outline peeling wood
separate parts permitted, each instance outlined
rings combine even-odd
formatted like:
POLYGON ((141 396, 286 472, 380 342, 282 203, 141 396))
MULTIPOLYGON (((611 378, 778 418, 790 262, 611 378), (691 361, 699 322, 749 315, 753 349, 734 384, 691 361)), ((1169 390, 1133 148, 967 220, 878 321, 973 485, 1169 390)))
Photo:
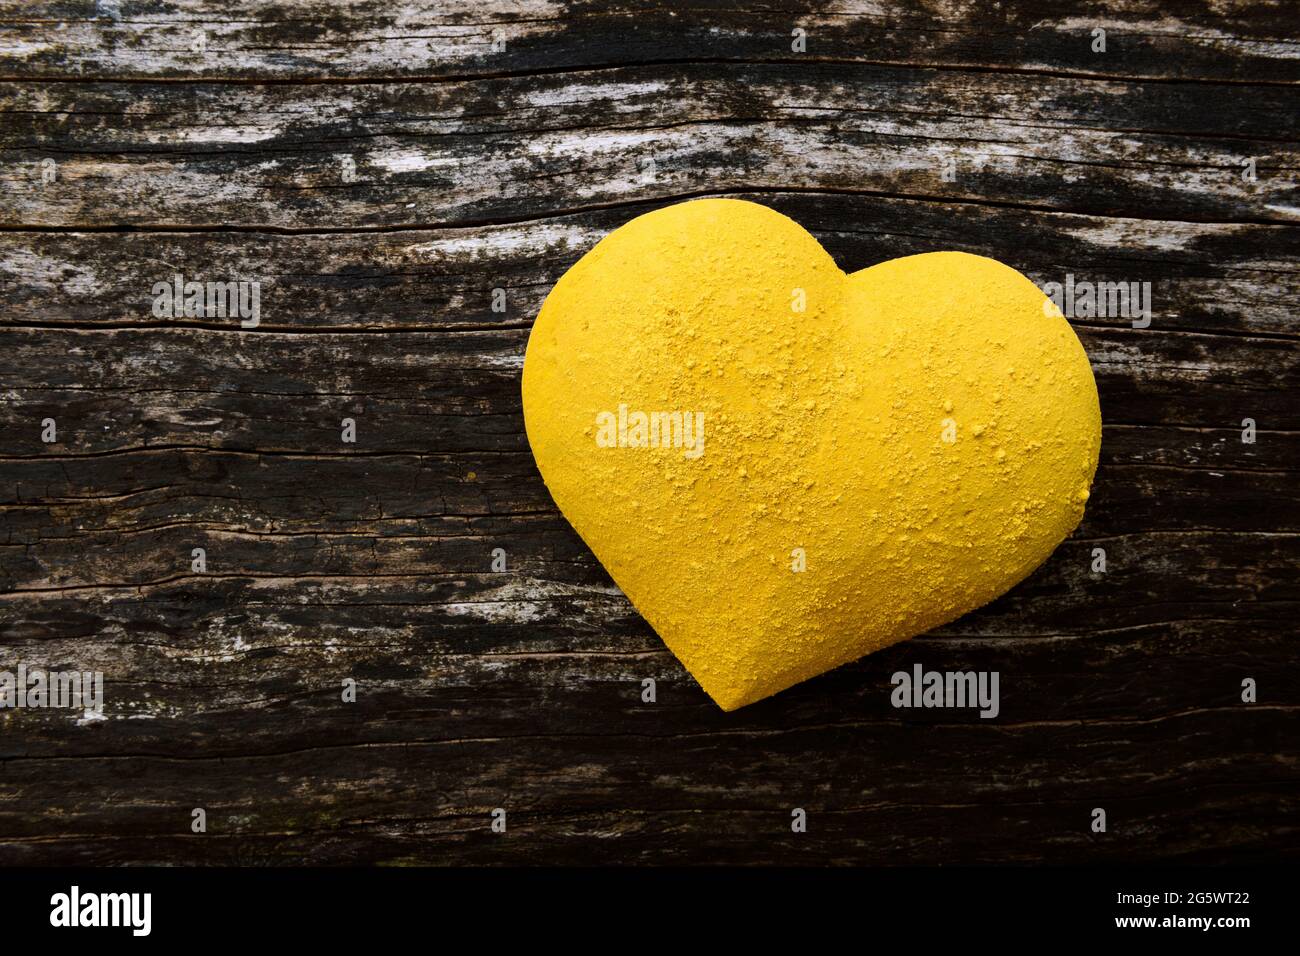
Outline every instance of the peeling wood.
POLYGON ((585 210, 733 190, 837 192, 924 198, 1134 218, 1294 223, 1297 219, 1295 91, 1290 87, 1207 87, 995 74, 977 75, 830 64, 762 65, 708 63, 620 68, 609 73, 508 77, 425 86, 267 86, 14 83, 0 87, 0 147, 5 157, 0 183, 10 193, 0 224, 22 228, 159 225, 176 227, 403 228, 537 220, 585 210), (1255 179, 1242 178, 1253 159, 1255 179))
POLYGON ((1081 1, 1008 0, 995 6, 944 2, 919 5, 899 0, 843 0, 833 3, 792 2, 777 8, 734 9, 697 5, 683 11, 657 2, 573 3, 541 0, 396 4, 373 0, 319 2, 301 8, 268 0, 236 0, 215 8, 202 0, 168 0, 141 11, 126 1, 100 0, 92 12, 83 4, 54 4, 36 9, 21 0, 0 3, 0 21, 8 27, 0 52, 0 69, 5 76, 104 79, 330 80, 344 78, 437 78, 571 70, 648 61, 821 61, 1098 76, 1284 83, 1296 81, 1297 15, 1291 6, 1259 0, 1224 5, 1175 2, 1165 8, 1138 0, 1109 3, 1102 9, 1081 1), (1107 31, 1107 52, 1093 51, 1093 30, 1107 31), (792 30, 806 31, 805 53, 793 50, 792 30))

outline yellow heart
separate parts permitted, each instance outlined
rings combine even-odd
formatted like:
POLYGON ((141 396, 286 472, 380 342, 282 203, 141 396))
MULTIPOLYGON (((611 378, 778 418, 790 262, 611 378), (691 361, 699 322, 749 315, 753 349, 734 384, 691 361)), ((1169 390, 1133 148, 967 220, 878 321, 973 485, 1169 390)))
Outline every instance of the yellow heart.
POLYGON ((1101 446, 1099 404, 1088 358, 1067 322, 1029 278, 994 260, 964 253, 938 252, 895 259, 847 276, 804 228, 763 205, 714 198, 682 203, 638 217, 604 238, 560 279, 546 300, 529 338, 521 385, 527 434, 541 474, 560 509, 630 600, 718 705, 729 711, 958 617, 1002 594, 1036 568, 1079 523, 1101 446))

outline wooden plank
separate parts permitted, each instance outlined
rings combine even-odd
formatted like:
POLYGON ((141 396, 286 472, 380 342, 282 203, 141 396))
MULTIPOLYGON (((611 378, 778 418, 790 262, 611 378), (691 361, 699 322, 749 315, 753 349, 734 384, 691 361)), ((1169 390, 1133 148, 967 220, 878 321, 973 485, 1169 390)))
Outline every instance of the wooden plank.
POLYGON ((0 74, 8 77, 221 79, 256 80, 477 76, 599 67, 625 63, 754 60, 811 63, 826 61, 956 68, 1247 82, 1295 82, 1300 16, 1291 4, 1252 0, 1214 7, 1188 1, 1163 4, 1126 0, 1099 7, 1081 0, 1009 0, 993 5, 947 2, 918 5, 899 0, 845 0, 737 10, 730 4, 697 3, 684 10, 665 4, 625 2, 571 3, 540 0, 395 4, 378 0, 316 0, 298 7, 266 0, 235 0, 217 6, 198 0, 167 0, 142 9, 124 0, 100 0, 94 5, 53 3, 34 8, 21 0, 8 0, 0 6, 5 31, 0 53, 0 74), (1105 52, 1095 51, 1094 29, 1106 30, 1105 52), (795 50, 795 28, 806 31, 803 53, 795 50))
POLYGON ((1290 87, 1195 86, 832 65, 736 65, 711 63, 621 68, 613 71, 405 85, 350 85, 6 84, 0 91, 4 187, 10 194, 0 225, 54 227, 382 229, 525 221, 632 202, 749 190, 772 193, 802 190, 905 196, 1159 220, 1294 222, 1300 214, 1295 182, 1296 96, 1290 87), (1254 181, 1243 163, 1254 160, 1254 181))
MULTIPOLYGON (((78 327, 201 328, 238 334, 238 320, 153 316, 154 285, 182 274, 189 281, 259 281, 260 331, 526 330, 550 287, 579 256, 625 220, 666 203, 650 200, 609 209, 506 225, 356 235, 346 231, 291 236, 262 232, 66 233, 34 231, 0 233, 0 325, 78 327), (505 290, 504 312, 493 312, 493 289, 505 290)), ((1300 231, 1290 225, 1193 223, 1156 219, 1123 219, 861 195, 742 193, 740 197, 767 203, 807 226, 849 272, 895 257, 946 248, 1001 257, 1041 284, 1078 280, 1151 282, 1152 324, 1146 337, 1175 332, 1296 336, 1297 320, 1291 303, 1300 292, 1296 266, 1300 231)), ((1118 317, 1077 321, 1117 329, 1132 324, 1118 317)))

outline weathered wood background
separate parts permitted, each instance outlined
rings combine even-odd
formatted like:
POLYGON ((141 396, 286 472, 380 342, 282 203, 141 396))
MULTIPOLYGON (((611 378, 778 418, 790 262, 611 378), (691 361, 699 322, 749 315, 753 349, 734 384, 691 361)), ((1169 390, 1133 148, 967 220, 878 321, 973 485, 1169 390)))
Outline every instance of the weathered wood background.
POLYGON ((0 1, 0 665, 104 671, 107 719, 36 710, 0 712, 0 863, 839 863, 1029 861, 1250 861, 1300 857, 1299 487, 1297 321, 1300 7, 1285 0, 956 3, 871 0, 740 9, 709 1, 678 9, 619 2, 52 2, 0 1), (638 213, 684 198, 725 194, 762 200, 807 225, 846 268, 949 247, 998 257, 1042 282, 1078 278, 1152 282, 1155 317, 1147 330, 1105 317, 1074 323, 1096 368, 1106 428, 1097 485, 1082 526, 1034 576, 998 602, 942 629, 727 716, 717 710, 625 600, 553 507, 523 436, 518 379, 530 323, 551 283, 602 235, 638 213), (888 675, 913 665, 1001 671, 1001 717, 891 709, 888 675), (174 275, 262 282, 261 325, 152 316, 152 285, 174 275), (190 573, 191 548, 207 549, 208 574, 190 573), (809 811, 808 833, 790 833, 792 807, 809 811), (493 807, 508 809, 508 833, 489 831, 493 807), (658 679, 658 703, 640 702, 643 677, 658 679), (357 444, 339 442, 343 417, 357 419, 357 444), (1108 833, 1090 832, 1092 808, 1108 810, 1108 833), (1107 549, 1109 573, 1090 572, 1094 547, 1107 549), (339 700, 346 677, 360 682, 357 704, 339 700), (194 807, 207 809, 208 833, 190 832, 194 807), (58 421, 58 444, 41 443, 44 418, 58 421), (1245 677, 1258 680, 1258 703, 1240 701, 1245 677), (495 547, 508 552, 509 572, 491 573, 495 547), (1257 442, 1241 442, 1242 419, 1257 421, 1257 442), (507 289, 507 311, 492 311, 492 289, 507 289))

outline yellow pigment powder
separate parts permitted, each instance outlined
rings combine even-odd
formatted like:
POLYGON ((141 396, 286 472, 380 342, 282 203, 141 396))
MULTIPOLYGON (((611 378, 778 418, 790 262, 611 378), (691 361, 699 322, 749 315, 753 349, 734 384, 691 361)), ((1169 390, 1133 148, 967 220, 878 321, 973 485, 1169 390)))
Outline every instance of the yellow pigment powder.
POLYGON ((1002 594, 1036 568, 1080 522, 1101 445, 1098 397, 1087 356, 1068 324, 1030 279, 994 260, 952 251, 898 258, 847 276, 804 228, 763 205, 712 198, 683 203, 636 218, 606 237, 564 275, 549 295, 532 330, 522 375, 526 429, 539 469, 556 503, 626 595, 712 698, 725 710, 735 709, 866 654, 948 622, 1002 594))

